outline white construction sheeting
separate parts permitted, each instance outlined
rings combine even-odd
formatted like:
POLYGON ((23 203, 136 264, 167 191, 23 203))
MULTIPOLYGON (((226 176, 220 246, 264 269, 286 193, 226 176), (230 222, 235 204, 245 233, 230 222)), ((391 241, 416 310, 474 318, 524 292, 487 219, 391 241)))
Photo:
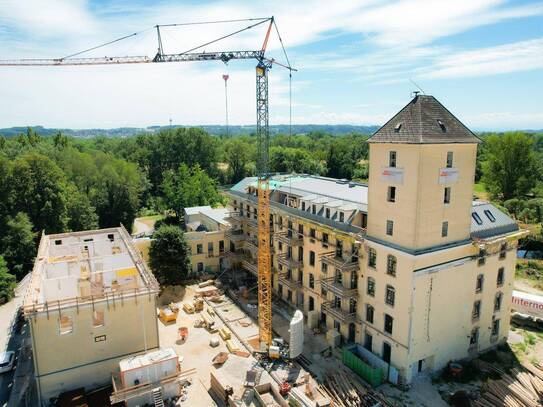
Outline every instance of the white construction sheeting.
POLYGON ((523 314, 529 315, 533 317, 543 318, 543 296, 517 291, 512 291, 512 306, 513 310, 523 314))
POLYGON ((296 310, 294 316, 290 322, 290 340, 289 342, 290 358, 294 358, 298 356, 302 353, 303 349, 304 336, 303 325, 304 319, 303 314, 300 310, 296 310))

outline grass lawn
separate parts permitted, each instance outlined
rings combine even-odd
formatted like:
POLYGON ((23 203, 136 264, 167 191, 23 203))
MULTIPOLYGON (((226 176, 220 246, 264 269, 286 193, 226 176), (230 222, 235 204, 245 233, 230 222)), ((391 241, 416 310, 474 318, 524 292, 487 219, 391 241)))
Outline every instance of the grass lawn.
POLYGON ((489 195, 484 184, 480 182, 474 184, 474 195, 479 199, 483 200, 487 200, 489 199, 489 195))

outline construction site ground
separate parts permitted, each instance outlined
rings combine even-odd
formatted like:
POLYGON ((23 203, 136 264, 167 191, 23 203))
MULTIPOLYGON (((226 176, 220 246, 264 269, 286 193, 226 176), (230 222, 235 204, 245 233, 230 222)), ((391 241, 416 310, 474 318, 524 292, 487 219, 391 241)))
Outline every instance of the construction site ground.
MULTIPOLYGON (((224 405, 210 394, 210 373, 212 372, 234 388, 234 394, 242 393, 247 371, 256 366, 258 361, 248 352, 258 348, 258 327, 250 317, 237 305, 226 296, 221 303, 206 302, 203 311, 189 314, 182 310, 182 303, 187 302, 192 303, 197 286, 189 286, 182 290, 178 290, 178 298, 167 298, 181 306, 176 322, 167 324, 159 321, 160 347, 173 347, 182 359, 182 371, 195 370, 192 376, 192 384, 187 387, 187 396, 185 401, 180 401, 178 405, 195 406, 219 406, 224 405), (194 327, 195 321, 201 319, 201 313, 208 313, 207 308, 212 308, 215 314, 214 319, 218 327, 227 326, 232 333, 232 340, 239 349, 248 355, 240 356, 230 353, 224 340, 220 339, 217 347, 210 347, 210 341, 212 337, 219 337, 218 333, 211 333, 204 327, 198 328, 194 327), (221 366, 214 366, 211 359, 220 352, 229 352, 228 360, 221 366), (178 335, 178 327, 188 327, 189 332, 188 337, 185 341, 180 341, 178 335)), ((297 368, 291 369, 287 365, 274 368, 270 373, 279 381, 288 379, 292 381, 300 380, 305 377, 306 372, 297 368)), ((260 378, 260 385, 267 382, 276 383, 265 371, 260 378)), ((172 290, 167 294, 172 296, 172 290)))

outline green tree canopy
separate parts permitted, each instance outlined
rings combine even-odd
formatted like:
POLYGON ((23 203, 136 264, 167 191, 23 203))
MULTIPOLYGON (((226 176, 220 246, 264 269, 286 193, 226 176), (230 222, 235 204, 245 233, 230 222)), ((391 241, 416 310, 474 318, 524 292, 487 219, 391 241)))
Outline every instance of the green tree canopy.
POLYGON ((35 236, 32 225, 28 217, 25 213, 19 212, 13 218, 8 217, 3 235, 0 241, 0 250, 5 260, 10 271, 19 279, 20 279, 33 268, 33 261, 36 253, 35 236))
POLYGON ((160 284, 179 284, 189 274, 190 270, 189 249, 183 232, 180 227, 171 225, 163 225, 154 233, 149 252, 149 260, 150 266, 160 284))
POLYGON ((217 189, 216 182, 202 169, 197 165, 191 168, 184 164, 181 164, 177 171, 166 171, 162 186, 166 199, 167 205, 180 217, 184 208, 193 206, 214 205, 222 203, 223 199, 217 189))
POLYGON ((3 257, 0 255, 0 304, 7 302, 13 297, 14 290, 16 286, 16 279, 14 275, 10 274, 6 263, 3 257))
POLYGON ((533 140, 524 133, 516 132, 508 132, 502 135, 491 135, 485 139, 485 148, 483 168, 483 181, 492 196, 506 200, 513 198, 521 198, 525 196, 540 178, 540 169, 538 164, 536 155, 533 149, 533 140))

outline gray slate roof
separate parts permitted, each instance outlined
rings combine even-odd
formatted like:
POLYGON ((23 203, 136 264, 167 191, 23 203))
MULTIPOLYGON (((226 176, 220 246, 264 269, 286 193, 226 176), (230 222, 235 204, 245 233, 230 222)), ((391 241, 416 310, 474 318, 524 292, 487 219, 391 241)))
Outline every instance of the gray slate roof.
POLYGON ((515 220, 511 218, 496 207, 490 203, 474 201, 472 206, 471 231, 471 236, 474 238, 487 238, 513 232, 519 230, 519 226, 515 220))
POLYGON ((473 133, 439 102, 431 95, 418 95, 413 99, 391 119, 371 136, 367 142, 372 143, 394 143, 427 144, 470 143, 479 143, 480 139, 473 133))

